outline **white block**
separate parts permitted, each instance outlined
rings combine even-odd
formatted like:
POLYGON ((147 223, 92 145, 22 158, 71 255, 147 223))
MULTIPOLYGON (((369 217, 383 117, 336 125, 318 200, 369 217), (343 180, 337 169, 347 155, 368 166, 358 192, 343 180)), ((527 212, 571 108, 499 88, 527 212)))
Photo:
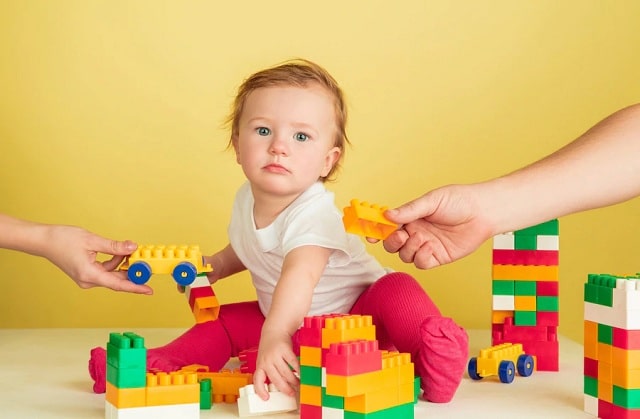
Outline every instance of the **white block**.
POLYGON ((322 407, 322 419, 344 419, 344 410, 342 409, 334 408, 323 406, 322 407))
POLYGON ((589 414, 593 415, 594 417, 598 417, 598 399, 592 396, 585 394, 584 395, 584 411, 589 414))
POLYGON ((514 234, 510 233, 506 233, 504 234, 500 234, 493 237, 493 249, 500 250, 515 250, 515 238, 514 234))
POLYGON ((190 292, 192 288, 207 287, 211 287, 211 285, 207 277, 205 276, 196 276, 196 278, 193 283, 186 287, 185 288, 185 295, 187 299, 188 302, 190 297, 190 292))
POLYGON ((152 406, 128 408, 117 408, 107 401, 105 401, 105 419, 200 419, 200 407, 199 403, 180 404, 172 405, 152 406))
POLYGON ((239 389, 239 397, 237 401, 239 417, 246 417, 255 416, 293 411, 298 409, 297 402, 297 398, 292 396, 287 395, 278 391, 272 383, 269 387, 269 399, 264 401, 255 393, 255 389, 253 385, 248 385, 239 389))
POLYGON ((515 300, 514 296, 506 295, 492 295, 492 310, 515 310, 515 300))
POLYGON ((538 235, 537 238, 536 250, 552 250, 559 251, 559 235, 538 235))

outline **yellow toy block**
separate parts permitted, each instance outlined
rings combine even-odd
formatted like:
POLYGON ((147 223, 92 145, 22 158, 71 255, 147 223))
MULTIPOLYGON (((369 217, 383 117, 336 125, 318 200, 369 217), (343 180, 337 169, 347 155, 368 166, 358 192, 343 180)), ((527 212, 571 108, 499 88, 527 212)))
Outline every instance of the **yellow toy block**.
POLYGON ((146 387, 130 388, 119 388, 107 381, 106 386, 105 400, 115 407, 120 408, 141 407, 146 405, 146 387))
POLYGON ((191 285, 198 274, 209 272, 213 270, 210 264, 205 264, 199 246, 195 245, 141 245, 128 257, 118 269, 123 271, 127 271, 127 275, 130 280, 137 284, 143 284, 147 282, 152 274, 171 274, 176 282, 183 286, 191 285))
POLYGON ((195 371, 199 380, 207 378, 211 380, 212 396, 212 401, 215 403, 225 402, 226 403, 235 403, 240 395, 239 389, 247 385, 252 384, 253 376, 251 373, 243 373, 239 370, 232 370, 224 369, 218 372, 210 372, 207 366, 196 364, 184 367, 179 371, 195 371))
POLYGON ((584 356, 591 359, 596 360, 598 359, 598 324, 592 321, 584 320, 584 356))
POLYGON ((612 368, 612 385, 620 387, 624 389, 636 389, 640 388, 640 369, 628 369, 620 367, 614 365, 612 368))
POLYGON ((350 201, 350 206, 344 208, 343 223, 347 232, 360 235, 367 237, 383 240, 396 230, 398 226, 384 217, 383 213, 387 208, 354 199, 350 201))
MULTIPOLYGON (((640 350, 634 349, 626 349, 617 347, 613 347, 609 346, 611 348, 610 353, 610 360, 604 362, 610 362, 616 367, 620 367, 632 370, 636 369, 640 369, 640 350)), ((598 361, 604 360, 603 359, 599 351, 598 361)), ((600 351, 601 347, 599 345, 598 350, 600 351)))
POLYGON ((496 280, 535 281, 558 281, 558 266, 551 266, 515 265, 492 265, 492 278, 496 280))
POLYGON ((348 316, 332 317, 326 319, 324 328, 322 330, 322 348, 328 349, 332 343, 337 343, 356 340, 375 340, 375 327, 373 324, 371 316, 349 315, 348 316))
POLYGON ((613 384, 598 380, 598 399, 603 400, 610 403, 613 403, 613 384))
POLYGON ((300 384, 300 403, 303 404, 317 406, 322 406, 322 387, 305 384, 300 384))
POLYGON ((308 346, 300 346, 300 364, 302 365, 309 366, 322 367, 322 349, 320 348, 308 346))
POLYGON ((163 372, 153 373, 147 373, 146 402, 147 406, 168 405, 199 403, 200 399, 200 387, 196 373, 179 371, 168 373, 163 372))
POLYGON ((328 374, 326 374, 326 392, 330 395, 346 397, 351 397, 364 394, 385 386, 382 370, 375 371, 361 374, 347 376, 328 374))
POLYGON ((514 296, 515 306, 515 311, 536 311, 537 304, 536 301, 536 296, 514 296))

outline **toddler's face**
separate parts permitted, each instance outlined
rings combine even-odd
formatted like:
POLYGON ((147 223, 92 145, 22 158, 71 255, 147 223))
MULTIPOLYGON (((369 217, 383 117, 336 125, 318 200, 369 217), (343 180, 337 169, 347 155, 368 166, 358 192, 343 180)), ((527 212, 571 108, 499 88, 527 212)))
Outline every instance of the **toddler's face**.
POLYGON ((335 109, 332 96, 323 88, 315 84, 304 87, 288 86, 273 86, 256 89, 248 95, 239 122, 238 135, 233 141, 238 162, 251 183, 254 194, 261 193, 283 195, 298 195, 319 179, 327 175, 340 156, 340 149, 334 146, 336 131, 335 109))

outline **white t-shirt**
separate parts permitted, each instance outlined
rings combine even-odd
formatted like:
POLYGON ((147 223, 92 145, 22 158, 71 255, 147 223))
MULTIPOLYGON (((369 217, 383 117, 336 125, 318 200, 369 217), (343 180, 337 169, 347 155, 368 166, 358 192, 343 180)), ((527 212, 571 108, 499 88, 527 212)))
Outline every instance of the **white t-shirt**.
POLYGON ((279 278, 285 255, 292 250, 300 246, 311 245, 324 247, 333 250, 326 268, 314 290, 309 316, 331 313, 348 313, 360 294, 371 284, 387 273, 374 257, 367 253, 364 245, 360 238, 345 231, 342 220, 342 215, 334 203, 334 194, 326 190, 323 184, 318 182, 313 185, 288 206, 268 227, 256 229, 253 215, 254 199, 248 181, 237 191, 228 232, 230 243, 236 254, 251 274, 261 311, 266 316, 269 311, 274 291, 279 278))

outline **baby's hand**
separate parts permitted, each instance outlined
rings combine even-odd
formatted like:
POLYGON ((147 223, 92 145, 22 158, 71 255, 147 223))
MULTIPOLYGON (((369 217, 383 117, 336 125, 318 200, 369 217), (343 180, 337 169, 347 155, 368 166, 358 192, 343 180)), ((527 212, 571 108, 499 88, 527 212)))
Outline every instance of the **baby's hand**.
POLYGON ((253 381, 256 394, 264 400, 268 400, 269 396, 266 384, 268 378, 276 387, 279 391, 293 397, 299 384, 296 374, 299 372, 299 363, 297 358, 292 349, 291 337, 286 334, 278 335, 271 333, 263 333, 259 346, 257 361, 253 381))

